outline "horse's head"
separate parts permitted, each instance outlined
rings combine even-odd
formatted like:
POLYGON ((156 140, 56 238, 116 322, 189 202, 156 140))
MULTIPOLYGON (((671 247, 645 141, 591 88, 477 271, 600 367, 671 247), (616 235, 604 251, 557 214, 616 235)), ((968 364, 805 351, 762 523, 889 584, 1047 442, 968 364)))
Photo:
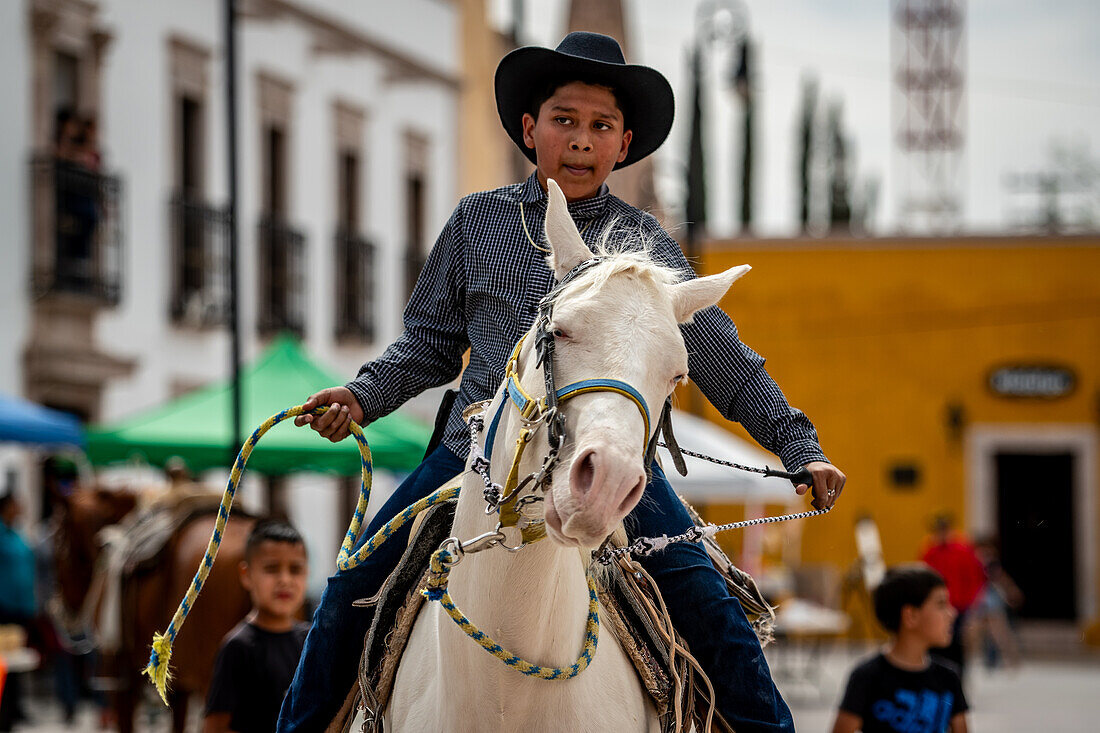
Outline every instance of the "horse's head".
MULTIPOLYGON (((615 380, 629 386, 641 396, 648 411, 648 434, 644 408, 623 392, 595 391, 580 394, 562 405, 566 418, 566 438, 545 503, 547 534, 558 543, 595 548, 640 501, 646 484, 645 449, 656 428, 662 406, 675 387, 688 377, 688 355, 678 324, 688 322, 696 311, 717 303, 730 285, 750 268, 741 266, 717 275, 680 282, 680 274, 652 262, 646 253, 624 251, 608 255, 563 286, 554 298, 550 328, 555 338, 554 374, 557 388, 586 380, 615 380)), ((582 240, 568 212, 564 195, 551 179, 545 231, 551 249, 550 264, 560 282, 575 266, 596 256, 582 240)))

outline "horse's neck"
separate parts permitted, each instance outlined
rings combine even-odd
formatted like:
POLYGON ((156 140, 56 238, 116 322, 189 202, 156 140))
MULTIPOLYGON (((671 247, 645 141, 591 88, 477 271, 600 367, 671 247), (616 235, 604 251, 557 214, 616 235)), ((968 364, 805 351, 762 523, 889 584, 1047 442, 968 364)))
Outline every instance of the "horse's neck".
MULTIPOLYGON (((500 634, 499 642, 506 648, 539 664, 556 666, 572 664, 581 650, 588 603, 587 586, 579 552, 545 539, 513 553, 499 547, 468 556, 453 569, 449 585, 455 602, 473 622, 492 635, 500 634)), ((494 529, 500 517, 495 513, 486 516, 480 477, 468 474, 457 504, 452 534, 463 541, 494 529)), ((494 481, 503 483, 511 465, 519 424, 517 411, 507 403, 493 448, 490 473, 494 481)), ((528 444, 519 472, 521 479, 538 468, 546 454, 543 437, 528 444)), ((518 543, 519 534, 509 530, 509 543, 518 543)), ((467 647, 480 655, 485 653, 470 643, 467 647)))

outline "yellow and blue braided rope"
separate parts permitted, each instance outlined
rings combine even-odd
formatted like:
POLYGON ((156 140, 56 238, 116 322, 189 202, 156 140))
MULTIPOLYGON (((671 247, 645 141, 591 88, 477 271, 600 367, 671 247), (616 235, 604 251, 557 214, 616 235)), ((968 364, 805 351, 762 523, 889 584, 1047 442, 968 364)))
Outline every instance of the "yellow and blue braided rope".
POLYGON ((351 553, 366 507, 362 491, 360 497, 360 506, 357 506, 352 522, 346 535, 337 560, 337 567, 342 571, 356 567, 372 553, 401 527, 421 512, 435 505, 457 497, 460 492, 460 486, 452 486, 439 489, 405 509, 381 528, 353 554, 351 553))
MULTIPOLYGON (((171 677, 169 665, 173 643, 203 587, 216 558, 246 463, 259 439, 277 423, 306 413, 300 404, 271 416, 252 433, 241 449, 233 465, 205 554, 189 588, 165 631, 154 635, 149 662, 143 671, 155 685, 162 700, 167 704, 166 693, 171 677)), ((505 650, 471 623, 455 606, 445 587, 451 556, 447 550, 439 550, 432 557, 432 573, 425 594, 430 600, 438 600, 454 621, 478 644, 509 666, 527 675, 548 679, 569 679, 587 668, 595 652, 598 640, 598 601, 592 576, 587 577, 590 600, 584 648, 576 663, 568 667, 548 668, 530 663, 505 650)), ((359 500, 337 558, 338 568, 343 571, 356 567, 401 527, 425 509, 458 496, 461 486, 443 487, 405 509, 375 533, 358 551, 352 551, 366 513, 372 482, 372 461, 369 446, 360 426, 351 420, 349 430, 356 440, 361 458, 362 476, 359 500)), ((314 415, 323 414, 329 407, 322 405, 309 412, 314 415)))
MULTIPOLYGON (((169 663, 174 640, 198 597, 215 561, 232 508, 233 502, 246 464, 259 439, 276 424, 304 413, 303 407, 299 405, 271 416, 253 432, 242 447, 233 465, 205 555, 184 598, 177 609, 165 632, 155 634, 149 662, 143 671, 155 685, 163 701, 167 704, 166 696, 167 686, 171 678, 169 663)), ((339 560, 345 560, 365 514, 372 482, 372 464, 369 446, 361 428, 353 420, 348 428, 356 440, 361 455, 362 477, 360 496, 351 525, 342 547, 339 560)), ((315 415, 323 414, 329 407, 321 405, 310 412, 315 415)), ((370 552, 356 556, 354 564, 344 564, 351 568, 370 552)))
POLYGON ((455 605, 447 589, 448 577, 454 556, 449 550, 442 548, 432 554, 427 587, 422 592, 429 600, 437 600, 462 631, 490 654, 508 666, 526 675, 548 680, 563 680, 575 677, 585 670, 591 662, 597 649, 599 632, 598 598, 593 576, 590 571, 586 576, 589 595, 589 604, 584 643, 581 653, 572 665, 561 667, 546 667, 534 664, 505 649, 471 622, 455 605))

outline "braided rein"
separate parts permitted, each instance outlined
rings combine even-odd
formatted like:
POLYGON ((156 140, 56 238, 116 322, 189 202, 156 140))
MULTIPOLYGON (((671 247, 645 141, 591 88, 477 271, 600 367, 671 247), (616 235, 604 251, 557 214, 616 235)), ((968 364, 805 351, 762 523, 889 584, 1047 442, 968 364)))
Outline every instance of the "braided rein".
MULTIPOLYGON (((594 560, 602 565, 608 565, 620 557, 628 555, 643 557, 651 555, 674 543, 687 542, 699 542, 707 538, 713 538, 720 532, 767 524, 808 518, 827 514, 833 509, 832 505, 821 509, 775 516, 762 517, 719 525, 709 524, 702 526, 693 526, 683 533, 670 537, 666 534, 658 537, 642 537, 623 547, 613 547, 607 541, 594 554, 594 560)), ((805 469, 793 475, 767 467, 759 468, 726 461, 676 446, 681 453, 717 464, 769 477, 774 476, 798 480, 804 479, 805 469)), ((664 442, 657 442, 660 446, 669 448, 664 442)))

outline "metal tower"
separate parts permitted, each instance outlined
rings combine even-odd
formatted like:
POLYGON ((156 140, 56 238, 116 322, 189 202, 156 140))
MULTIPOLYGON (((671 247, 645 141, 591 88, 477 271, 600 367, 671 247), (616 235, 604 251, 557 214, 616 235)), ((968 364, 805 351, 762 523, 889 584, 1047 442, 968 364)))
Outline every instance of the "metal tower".
POLYGON ((894 89, 892 103, 899 226, 904 230, 929 233, 944 233, 957 230, 961 224, 966 115, 966 97, 965 0, 892 0, 891 52, 894 89))

